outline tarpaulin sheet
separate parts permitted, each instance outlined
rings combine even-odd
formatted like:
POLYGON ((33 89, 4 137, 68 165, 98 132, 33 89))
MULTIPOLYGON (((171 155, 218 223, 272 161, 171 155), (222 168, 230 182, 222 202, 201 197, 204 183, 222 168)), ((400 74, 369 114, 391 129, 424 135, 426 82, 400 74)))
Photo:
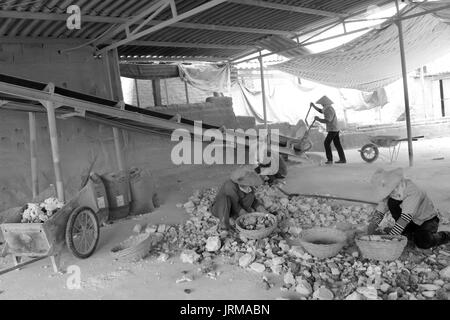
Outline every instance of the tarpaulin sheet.
POLYGON ((194 64, 190 65, 184 64, 179 64, 178 67, 179 67, 180 77, 189 84, 197 89, 209 92, 228 92, 230 84, 230 65, 225 65, 221 66, 210 64, 194 64))
MULTIPOLYGON (((350 88, 370 92, 394 82, 402 76, 398 30, 395 24, 391 23, 374 30, 340 47, 321 53, 298 57, 273 66, 275 68, 302 78, 338 88, 350 88)), ((402 21, 406 56, 406 65, 409 72, 430 62, 446 54, 450 47, 450 26, 434 15, 428 14, 402 21)), ((423 12, 421 7, 413 9, 408 15, 423 12)))

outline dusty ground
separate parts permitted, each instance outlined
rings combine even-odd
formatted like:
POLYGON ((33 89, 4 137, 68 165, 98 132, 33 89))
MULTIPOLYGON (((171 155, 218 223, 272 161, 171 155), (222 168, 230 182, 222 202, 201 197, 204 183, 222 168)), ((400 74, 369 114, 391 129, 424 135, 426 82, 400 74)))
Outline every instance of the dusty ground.
MULTIPOLYGON (((273 299, 286 295, 279 290, 281 283, 277 278, 272 279, 279 284, 270 290, 263 289, 260 275, 224 264, 217 270, 223 272, 215 281, 197 273, 197 266, 182 264, 177 256, 171 257, 165 264, 150 258, 138 263, 122 263, 113 261, 109 253, 112 247, 129 236, 135 224, 139 222, 158 223, 178 223, 184 221, 188 216, 183 210, 176 207, 177 203, 184 202, 194 189, 216 186, 226 179, 232 167, 225 166, 220 168, 212 167, 201 170, 192 170, 191 175, 178 178, 175 171, 172 178, 161 182, 160 188, 164 203, 162 207, 150 214, 116 223, 101 229, 101 237, 97 250, 93 256, 86 260, 78 260, 69 253, 64 251, 62 258, 63 268, 77 264, 81 269, 82 289, 70 290, 66 288, 67 274, 53 274, 49 260, 44 260, 28 266, 23 269, 0 276, 0 299, 273 299), (176 284, 176 280, 182 276, 182 271, 188 271, 197 276, 193 282, 176 284), (187 288, 193 290, 189 295, 183 291, 187 288)), ((291 192, 312 193, 323 193, 361 199, 372 200, 367 183, 372 172, 378 167, 391 168, 399 166, 406 168, 406 174, 426 189, 441 211, 450 212, 450 197, 448 193, 450 186, 450 168, 448 164, 450 157, 450 138, 424 140, 414 143, 415 151, 415 167, 408 168, 406 144, 402 145, 399 160, 392 166, 383 156, 373 164, 364 163, 356 150, 346 150, 349 164, 326 167, 316 164, 291 166, 285 189, 291 192), (444 160, 432 160, 443 156, 444 160)), ((12 265, 10 257, 0 259, 0 269, 12 265)), ((381 149, 382 155, 388 155, 388 149, 381 149)))

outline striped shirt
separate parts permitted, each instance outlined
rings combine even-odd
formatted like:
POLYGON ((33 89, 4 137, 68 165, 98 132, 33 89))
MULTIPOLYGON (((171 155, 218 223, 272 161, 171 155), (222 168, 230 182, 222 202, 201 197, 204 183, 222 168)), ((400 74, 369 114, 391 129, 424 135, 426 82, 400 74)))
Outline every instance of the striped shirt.
MULTIPOLYGON (((411 222, 420 225, 424 222, 435 217, 437 213, 431 201, 426 194, 426 193, 421 190, 410 180, 406 179, 406 186, 404 195, 401 206, 402 210, 402 214, 391 231, 390 235, 401 235, 407 225, 411 222)), ((379 203, 377 207, 372 221, 379 225, 383 219, 385 215, 389 210, 387 203, 388 199, 388 198, 379 203)))

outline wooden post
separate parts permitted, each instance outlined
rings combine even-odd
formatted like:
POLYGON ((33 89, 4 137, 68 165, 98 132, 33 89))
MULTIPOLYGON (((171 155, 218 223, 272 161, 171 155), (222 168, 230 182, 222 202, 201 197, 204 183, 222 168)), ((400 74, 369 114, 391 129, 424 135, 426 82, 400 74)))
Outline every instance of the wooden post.
POLYGON ((48 101, 44 103, 47 110, 47 114, 49 127, 50 138, 51 144, 52 154, 56 184, 58 200, 63 201, 65 200, 64 193, 64 188, 61 170, 60 160, 60 156, 57 131, 56 123, 55 108, 54 104, 48 101))
POLYGON ((160 79, 156 79, 152 80, 152 89, 155 106, 161 106, 162 104, 161 90, 160 79))
POLYGON ((30 151, 31 169, 32 191, 32 195, 34 199, 39 193, 38 172, 38 168, 37 145, 37 140, 36 119, 36 115, 33 111, 28 113, 29 117, 30 143, 30 151))
POLYGON ((189 98, 188 85, 186 81, 184 83, 185 87, 185 91, 186 99, 187 104, 191 103, 189 102, 189 98))
POLYGON ((169 97, 168 92, 167 81, 165 78, 164 81, 165 92, 166 100, 166 105, 169 105, 169 97))
MULTIPOLYGON (((120 74, 118 62, 117 49, 104 53, 105 65, 107 73, 110 90, 110 95, 111 99, 123 101, 123 95, 120 82, 120 74)), ((115 149, 117 164, 119 170, 122 171, 125 169, 124 160, 124 156, 123 156, 120 138, 120 131, 117 127, 112 127, 113 133, 115 149)))
MULTIPOLYGON (((410 112, 409 98, 408 85, 405 52, 403 34, 402 24, 401 20, 395 20, 398 28, 400 51, 401 62, 403 81, 404 94, 405 108, 405 113, 407 132, 408 146, 409 164, 412 168, 413 165, 413 152, 411 127, 410 112)), ((396 0, 397 16, 400 13, 398 0, 396 0)))
POLYGON ((135 86, 136 90, 135 89, 136 93, 137 105, 140 109, 141 106, 139 94, 138 83, 137 79, 134 79, 135 86))

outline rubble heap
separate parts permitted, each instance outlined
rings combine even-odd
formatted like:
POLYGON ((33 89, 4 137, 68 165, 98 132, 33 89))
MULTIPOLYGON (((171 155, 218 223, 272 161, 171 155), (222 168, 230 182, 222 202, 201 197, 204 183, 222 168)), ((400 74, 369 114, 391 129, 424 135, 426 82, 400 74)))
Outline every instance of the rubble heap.
MULTIPOLYGON (((165 257, 181 251, 182 262, 208 264, 217 256, 223 257, 225 261, 259 273, 271 273, 282 276, 284 283, 280 290, 296 292, 303 299, 312 299, 327 300, 333 299, 362 300, 374 300, 381 299, 398 300, 448 299, 450 287, 450 253, 442 248, 425 251, 407 247, 400 259, 392 262, 381 262, 369 260, 360 257, 357 247, 350 243, 341 253, 334 257, 320 260, 306 253, 295 241, 302 229, 318 226, 335 227, 352 225, 356 227, 367 226, 373 208, 367 205, 355 206, 343 205, 330 200, 300 197, 289 199, 276 188, 264 185, 258 188, 256 194, 268 211, 275 214, 278 220, 278 227, 269 237, 259 240, 247 239, 233 230, 227 231, 219 230, 218 219, 211 215, 209 208, 216 195, 217 189, 196 191, 182 207, 192 216, 184 225, 166 226, 148 226, 146 232, 161 232, 164 238, 160 246, 153 252, 165 257)), ((392 218, 385 218, 381 227, 392 226, 394 222, 392 218)))

